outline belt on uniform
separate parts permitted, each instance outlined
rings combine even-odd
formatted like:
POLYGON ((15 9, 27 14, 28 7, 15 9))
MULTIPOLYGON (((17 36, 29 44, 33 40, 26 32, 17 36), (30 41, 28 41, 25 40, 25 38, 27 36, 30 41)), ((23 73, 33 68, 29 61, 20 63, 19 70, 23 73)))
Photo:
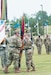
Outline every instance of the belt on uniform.
POLYGON ((32 48, 25 48, 27 50, 32 48))
POLYGON ((8 46, 11 48, 15 48, 15 46, 8 46))
POLYGON ((5 49, 5 47, 0 47, 0 51, 4 51, 5 49))
POLYGON ((5 47, 0 47, 1 50, 1 48, 5 49, 5 47))
POLYGON ((19 48, 21 47, 12 46, 8 46, 11 48, 19 48))

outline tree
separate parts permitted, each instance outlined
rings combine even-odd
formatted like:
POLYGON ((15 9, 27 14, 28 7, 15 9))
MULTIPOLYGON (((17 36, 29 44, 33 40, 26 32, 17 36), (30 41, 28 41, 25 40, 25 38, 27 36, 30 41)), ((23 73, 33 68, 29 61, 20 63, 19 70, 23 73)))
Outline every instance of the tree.
POLYGON ((49 25, 51 25, 51 14, 48 18, 49 25))
POLYGON ((36 16, 36 20, 38 20, 39 26, 39 32, 40 34, 44 34, 44 26, 46 22, 47 20, 48 22, 48 16, 46 12, 47 11, 41 11, 37 12, 36 16))

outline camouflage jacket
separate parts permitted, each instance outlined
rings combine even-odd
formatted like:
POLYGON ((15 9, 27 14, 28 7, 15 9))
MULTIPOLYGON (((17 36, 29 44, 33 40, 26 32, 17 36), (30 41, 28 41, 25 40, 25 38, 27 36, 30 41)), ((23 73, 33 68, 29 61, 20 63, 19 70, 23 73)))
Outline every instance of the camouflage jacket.
POLYGON ((44 41, 40 38, 37 38, 36 41, 36 46, 42 46, 43 42, 44 41))
POLYGON ((51 41, 50 38, 45 38, 44 41, 45 46, 46 45, 50 45, 51 41))
POLYGON ((22 42, 20 37, 15 35, 13 36, 12 36, 7 39, 9 43, 8 42, 8 46, 10 50, 14 52, 14 50, 15 50, 19 49, 22 45, 22 42), (12 49, 10 49, 10 48, 11 48, 12 49))
POLYGON ((33 43, 29 34, 27 32, 24 36, 23 43, 24 41, 24 48, 31 48, 33 43))

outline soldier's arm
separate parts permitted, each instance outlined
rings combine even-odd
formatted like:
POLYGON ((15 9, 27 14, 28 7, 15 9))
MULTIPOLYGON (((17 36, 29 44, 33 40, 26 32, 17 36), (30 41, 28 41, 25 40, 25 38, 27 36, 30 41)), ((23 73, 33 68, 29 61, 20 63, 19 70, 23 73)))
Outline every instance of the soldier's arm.
POLYGON ((37 38, 35 42, 35 43, 37 47, 38 38, 37 38))
POLYGON ((42 44, 43 46, 43 39, 41 39, 42 44))
POLYGON ((6 45, 10 43, 9 42, 6 38, 6 45))
POLYGON ((46 39, 44 39, 44 45, 46 43, 46 39))

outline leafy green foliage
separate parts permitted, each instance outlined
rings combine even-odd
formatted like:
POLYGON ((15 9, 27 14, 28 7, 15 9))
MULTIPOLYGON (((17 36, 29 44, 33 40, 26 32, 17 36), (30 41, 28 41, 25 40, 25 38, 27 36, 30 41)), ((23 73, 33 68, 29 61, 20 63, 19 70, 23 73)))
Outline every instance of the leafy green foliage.
MULTIPOLYGON (((46 23, 48 23, 48 25, 51 25, 51 15, 49 17, 46 11, 39 11, 36 13, 36 15, 35 14, 33 16, 29 16, 26 13, 24 13, 24 18, 25 18, 25 24, 28 24, 29 21, 29 25, 31 27, 31 31, 34 33, 37 34, 37 26, 36 27, 34 27, 37 24, 37 20, 38 20, 38 24, 39 24, 39 33, 43 35, 44 34, 44 26, 46 23), (36 16, 34 17, 34 16, 36 16)), ((20 28, 21 28, 21 23, 22 23, 22 17, 19 18, 19 19, 16 19, 16 21, 11 21, 11 28, 14 24, 19 22, 20 25, 20 28)), ((9 23, 9 20, 5 21, 9 23)), ((15 20, 15 19, 14 20, 15 20)))

